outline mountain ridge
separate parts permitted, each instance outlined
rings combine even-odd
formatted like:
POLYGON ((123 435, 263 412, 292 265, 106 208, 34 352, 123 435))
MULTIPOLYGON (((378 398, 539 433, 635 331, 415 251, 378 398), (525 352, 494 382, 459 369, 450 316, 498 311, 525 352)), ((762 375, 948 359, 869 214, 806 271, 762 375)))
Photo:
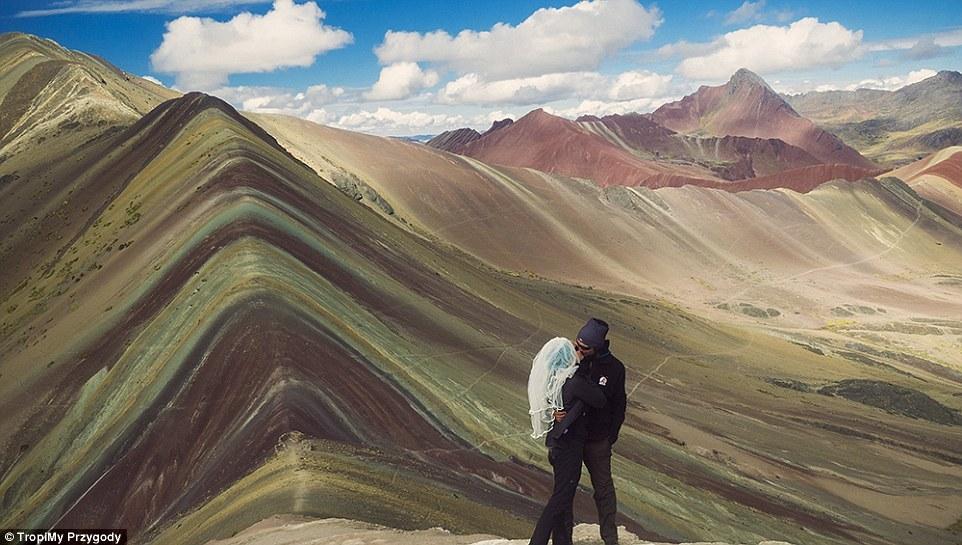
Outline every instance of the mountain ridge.
POLYGON ((812 92, 784 97, 805 115, 838 135, 852 145, 885 163, 897 165, 906 164, 945 147, 962 144, 962 73, 944 70, 931 77, 892 91, 865 89, 850 91, 812 92))
POLYGON ((653 121, 678 132, 719 136, 727 135, 781 139, 810 153, 820 161, 827 164, 847 164, 861 168, 874 169, 878 167, 833 135, 816 127, 814 123, 803 117, 757 75, 745 69, 740 69, 727 83, 715 87, 703 86, 694 93, 678 101, 663 105, 648 115, 653 121))

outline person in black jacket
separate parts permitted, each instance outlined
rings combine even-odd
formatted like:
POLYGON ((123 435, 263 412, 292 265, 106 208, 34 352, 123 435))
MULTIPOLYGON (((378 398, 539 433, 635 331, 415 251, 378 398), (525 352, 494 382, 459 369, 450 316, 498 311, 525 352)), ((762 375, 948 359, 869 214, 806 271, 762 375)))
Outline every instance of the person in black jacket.
MULTIPOLYGON (((583 461, 588 470, 591 479, 598 516, 601 536, 605 545, 616 545, 618 541, 616 521, 617 511, 617 499, 611 472, 612 445, 617 441, 625 416, 627 398, 625 388, 625 366, 609 351, 610 341, 606 339, 609 327, 605 321, 592 317, 579 332, 575 345, 582 356, 581 365, 589 370, 588 378, 592 384, 602 388, 607 402, 601 406, 588 407, 584 421, 587 431, 583 454, 583 461)), ((560 411, 554 414, 556 421, 563 421, 567 414, 560 411)))
POLYGON ((545 506, 532 534, 529 545, 547 545, 550 536, 554 545, 568 545, 572 544, 573 522, 573 500, 580 480, 584 447, 588 432, 585 413, 589 407, 600 408, 606 403, 606 398, 600 387, 590 381, 587 366, 579 366, 578 370, 566 380, 561 388, 565 417, 557 420, 546 436, 545 443, 549 450, 548 457, 554 472, 554 486, 552 495, 545 506))

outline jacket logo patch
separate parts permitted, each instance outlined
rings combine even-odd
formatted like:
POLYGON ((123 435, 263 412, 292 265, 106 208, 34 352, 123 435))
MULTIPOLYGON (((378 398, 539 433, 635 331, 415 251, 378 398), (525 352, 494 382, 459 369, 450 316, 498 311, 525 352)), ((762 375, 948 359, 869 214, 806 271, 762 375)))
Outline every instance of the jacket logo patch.
POLYGON ((602 376, 599 380, 599 385, 604 386, 606 385, 608 381, 606 376, 602 376))

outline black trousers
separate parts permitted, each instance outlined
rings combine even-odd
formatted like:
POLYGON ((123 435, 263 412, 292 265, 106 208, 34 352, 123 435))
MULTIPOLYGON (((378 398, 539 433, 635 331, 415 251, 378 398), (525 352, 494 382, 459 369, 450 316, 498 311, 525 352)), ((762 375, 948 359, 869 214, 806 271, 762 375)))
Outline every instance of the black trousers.
POLYGON ((601 538, 606 545, 613 545, 618 543, 618 539, 616 523, 617 503, 615 490, 611 472, 611 462, 612 448, 609 439, 605 438, 600 440, 588 441, 584 444, 583 455, 584 463, 588 470, 594 491, 594 499, 597 507, 601 538))
POLYGON ((553 467, 554 477, 554 487, 552 495, 545 506, 532 534, 529 545, 547 545, 550 536, 554 545, 571 545, 573 528, 573 502, 581 475, 583 456, 583 443, 573 441, 563 442, 562 446, 554 446, 549 449, 548 458, 553 467))

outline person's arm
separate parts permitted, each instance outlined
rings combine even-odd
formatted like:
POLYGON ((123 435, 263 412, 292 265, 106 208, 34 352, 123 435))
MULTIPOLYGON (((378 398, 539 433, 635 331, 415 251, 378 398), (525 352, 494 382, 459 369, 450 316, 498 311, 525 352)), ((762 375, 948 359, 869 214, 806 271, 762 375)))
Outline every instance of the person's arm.
POLYGON ((572 382, 573 393, 575 397, 581 400, 587 405, 594 408, 601 408, 605 406, 608 400, 600 386, 592 383, 583 377, 577 375, 572 377, 573 383, 572 382))
POLYGON ((611 428, 609 432, 609 441, 612 445, 617 441, 621 427, 625 419, 627 399, 625 384, 625 369, 622 364, 619 378, 613 389, 614 395, 611 400, 612 410, 612 421, 611 428))
POLYGON ((576 419, 580 416, 584 409, 584 403, 581 399, 577 399, 567 411, 563 419, 559 422, 557 421, 549 433, 555 439, 560 438, 576 419))
POLYGON ((607 399, 604 393, 600 387, 591 383, 581 375, 575 375, 569 378, 565 387, 570 388, 575 400, 570 408, 566 409, 564 418, 558 423, 556 418, 556 423, 550 432, 554 438, 558 439, 576 419, 581 415, 584 410, 586 405, 596 408, 601 408, 607 403, 607 399))

